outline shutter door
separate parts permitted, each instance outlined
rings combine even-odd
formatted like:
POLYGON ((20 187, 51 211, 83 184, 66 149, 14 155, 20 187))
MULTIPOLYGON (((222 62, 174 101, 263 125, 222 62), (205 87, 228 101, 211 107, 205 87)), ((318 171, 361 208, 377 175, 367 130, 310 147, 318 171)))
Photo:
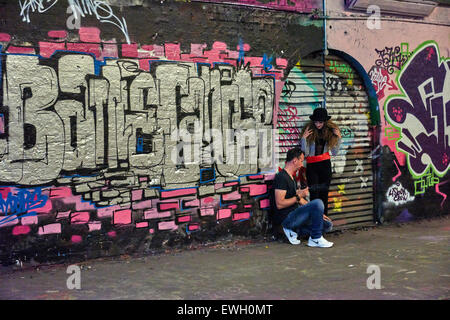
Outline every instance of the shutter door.
POLYGON ((287 78, 280 98, 276 126, 279 134, 277 142, 280 162, 280 167, 284 165, 287 150, 295 146, 299 146, 301 129, 307 124, 314 109, 322 106, 325 87, 327 111, 332 118, 341 128, 343 137, 339 155, 332 157, 333 175, 329 195, 328 215, 332 218, 336 230, 357 227, 374 225, 373 213, 374 209, 372 163, 370 155, 372 150, 371 139, 369 135, 369 109, 368 98, 362 81, 350 65, 337 56, 327 56, 325 68, 320 54, 314 54, 303 59, 292 69, 287 78), (324 71, 326 81, 324 86, 324 71))
POLYGON ((371 153, 373 148, 369 131, 370 117, 368 98, 364 85, 357 73, 347 62, 336 56, 328 55, 326 59, 326 104, 329 115, 340 126, 343 137, 339 155, 332 157, 333 175, 330 188, 328 211, 337 229, 344 228, 374 225, 374 206, 373 175, 371 153))
POLYGON ((321 55, 311 56, 298 62, 296 66, 292 69, 287 78, 281 94, 277 116, 278 141, 280 165, 283 166, 286 158, 286 152, 293 147, 299 146, 301 130, 309 120, 309 115, 311 115, 314 109, 322 105, 324 92, 323 64, 321 55))

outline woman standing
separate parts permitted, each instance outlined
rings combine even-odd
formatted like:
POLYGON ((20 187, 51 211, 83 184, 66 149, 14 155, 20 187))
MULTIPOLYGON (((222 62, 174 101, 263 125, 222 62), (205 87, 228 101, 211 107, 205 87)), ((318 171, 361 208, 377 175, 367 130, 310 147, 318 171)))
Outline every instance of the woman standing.
POLYGON ((316 108, 310 117, 311 121, 306 125, 301 134, 301 149, 304 151, 307 164, 306 169, 306 176, 310 194, 310 199, 313 200, 318 198, 322 200, 325 208, 324 212, 325 216, 327 215, 328 203, 328 193, 332 175, 330 156, 330 152, 334 157, 338 153, 342 138, 338 125, 331 121, 331 116, 328 116, 326 108, 316 108))

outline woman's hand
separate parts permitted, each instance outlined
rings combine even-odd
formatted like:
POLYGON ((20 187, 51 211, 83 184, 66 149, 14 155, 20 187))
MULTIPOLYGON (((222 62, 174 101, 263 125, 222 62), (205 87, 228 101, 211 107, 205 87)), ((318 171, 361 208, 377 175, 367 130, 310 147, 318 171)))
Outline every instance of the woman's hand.
POLYGON ((305 131, 302 137, 302 138, 306 138, 305 139, 310 135, 312 134, 313 130, 308 126, 305 131))
POLYGON ((340 130, 338 128, 334 128, 333 131, 334 134, 340 138, 342 138, 340 130))

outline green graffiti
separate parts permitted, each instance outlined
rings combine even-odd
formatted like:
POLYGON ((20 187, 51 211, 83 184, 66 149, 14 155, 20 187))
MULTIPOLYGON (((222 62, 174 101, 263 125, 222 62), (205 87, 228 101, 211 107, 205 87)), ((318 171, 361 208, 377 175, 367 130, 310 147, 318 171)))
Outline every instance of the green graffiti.
POLYGON ((440 182, 439 178, 435 176, 434 172, 430 169, 427 170, 429 171, 425 174, 419 179, 414 181, 415 193, 415 195, 422 194, 429 188, 434 186, 440 182))

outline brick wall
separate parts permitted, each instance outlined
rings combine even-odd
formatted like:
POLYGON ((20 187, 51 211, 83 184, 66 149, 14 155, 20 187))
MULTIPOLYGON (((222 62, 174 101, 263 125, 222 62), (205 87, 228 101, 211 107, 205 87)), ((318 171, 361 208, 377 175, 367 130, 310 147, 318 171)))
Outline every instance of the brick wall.
POLYGON ((213 240, 233 234, 254 235, 263 233, 266 227, 270 185, 277 164, 272 152, 274 139, 273 118, 287 72, 302 55, 320 49, 322 29, 302 13, 203 3, 157 3, 146 1, 140 6, 124 4, 91 8, 91 12, 80 7, 80 21, 63 1, 36 9, 30 0, 21 4, 10 2, 0 8, 3 26, 0 31, 2 90, 0 110, 0 257, 7 264, 15 259, 46 261, 76 257, 82 259, 99 256, 148 251, 170 245, 213 240))

